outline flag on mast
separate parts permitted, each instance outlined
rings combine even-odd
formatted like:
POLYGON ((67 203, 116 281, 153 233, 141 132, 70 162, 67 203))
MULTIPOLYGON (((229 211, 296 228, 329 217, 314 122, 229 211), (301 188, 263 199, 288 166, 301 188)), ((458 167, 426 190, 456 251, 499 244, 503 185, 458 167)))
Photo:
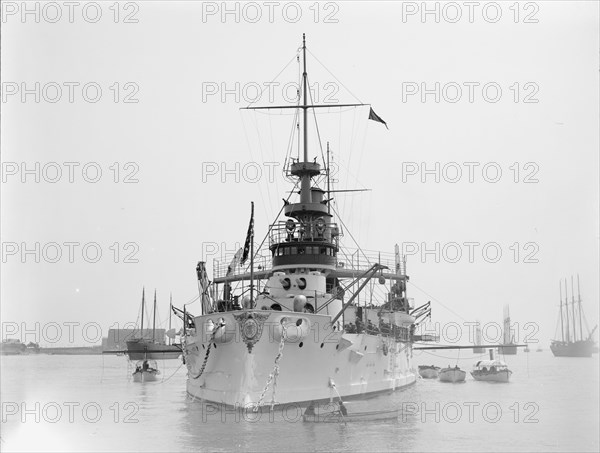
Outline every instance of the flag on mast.
POLYGON ((241 258, 243 254, 244 250, 244 249, 240 247, 238 251, 235 254, 231 262, 228 267, 226 276, 228 276, 232 274, 232 273, 241 261, 241 258))
POLYGON ((388 130, 390 130, 389 129, 386 122, 380 117, 376 114, 372 108, 370 108, 369 117, 368 119, 384 124, 388 130))
POLYGON ((253 240, 254 230, 254 204, 252 201, 251 208, 251 216, 248 228, 246 240, 244 245, 243 254, 240 263, 243 265, 248 258, 251 242, 253 240))

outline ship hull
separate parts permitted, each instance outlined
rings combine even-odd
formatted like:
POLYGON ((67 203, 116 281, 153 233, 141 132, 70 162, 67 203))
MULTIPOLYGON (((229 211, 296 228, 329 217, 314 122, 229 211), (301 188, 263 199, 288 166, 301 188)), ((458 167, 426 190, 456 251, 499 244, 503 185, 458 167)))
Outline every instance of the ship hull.
MULTIPOLYGON (((340 398, 344 400, 393 391, 407 386, 416 382, 416 371, 412 364, 412 343, 381 335, 347 334, 330 328, 330 316, 305 313, 260 311, 237 311, 197 317, 195 321, 196 328, 186 336, 185 357, 188 370, 187 392, 193 397, 206 401, 245 409, 258 406, 279 406, 292 403, 306 403, 340 398), (222 320, 224 327, 216 330, 212 327, 222 320), (246 323, 260 324, 258 329, 246 327, 246 323), (282 336, 282 325, 292 326, 282 336)), ((406 315, 409 323, 414 319, 406 315)))
POLYGON ((143 360, 147 359, 158 360, 177 359, 182 353, 180 347, 173 345, 160 344, 145 340, 137 339, 135 340, 127 341, 127 350, 126 352, 130 360, 143 360))
POLYGON ((444 369, 439 372, 439 380, 442 382, 448 382, 453 383, 464 382, 466 377, 466 372, 462 370, 458 369, 451 368, 449 369, 444 369))
POLYGON ((137 371, 136 372, 132 374, 133 383, 134 382, 139 382, 137 383, 146 382, 154 382, 158 380, 159 371, 137 371))
POLYGON ((439 374, 439 367, 421 367, 421 365, 418 369, 418 372, 421 377, 425 379, 437 379, 439 374))
POLYGON ((381 421, 386 420, 397 420, 401 413, 397 410, 390 410, 388 411, 376 411, 342 415, 339 411, 321 414, 307 415, 303 415, 303 421, 310 423, 336 423, 359 422, 381 421))
POLYGON ((553 342, 550 347, 551 350, 555 357, 591 357, 592 355, 594 344, 590 341, 578 341, 576 342, 553 342))
POLYGON ((476 371, 471 372, 472 377, 477 381, 500 382, 504 383, 509 382, 512 372, 509 370, 502 370, 494 373, 489 372, 485 373, 480 372, 476 371))

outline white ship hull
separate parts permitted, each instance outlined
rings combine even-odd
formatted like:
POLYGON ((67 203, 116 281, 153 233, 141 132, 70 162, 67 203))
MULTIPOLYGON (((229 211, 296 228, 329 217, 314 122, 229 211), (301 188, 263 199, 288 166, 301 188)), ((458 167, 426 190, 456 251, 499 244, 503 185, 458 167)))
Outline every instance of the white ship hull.
MULTIPOLYGON (((191 396, 203 400, 241 408, 327 400, 340 396, 344 399, 382 392, 389 392, 416 382, 416 373, 412 361, 412 343, 378 335, 350 334, 333 331, 330 326, 331 316, 305 313, 252 310, 244 310, 196 317, 195 328, 186 337, 185 357, 188 370, 187 391, 191 396), (262 317, 262 326, 250 342, 244 332, 243 321, 249 317, 262 317), (279 371, 264 393, 270 374, 274 372, 275 364, 281 345, 282 319, 287 327, 287 342, 284 338, 282 353, 278 363, 279 371), (226 324, 213 336, 214 330, 203 328, 218 323, 221 318, 226 324), (213 344, 207 358, 206 351, 212 340, 213 344), (206 363, 203 372, 202 367, 206 358, 206 363)), ((408 325, 414 320, 411 316, 405 315, 408 325)))
POLYGON ((503 370, 492 373, 491 372, 485 373, 475 372, 471 372, 473 378, 478 381, 499 382, 505 382, 503 383, 509 382, 512 372, 509 370, 503 370))
POLYGON ((442 382, 449 382, 453 383, 464 382, 466 377, 466 372, 462 370, 455 368, 444 368, 439 373, 439 380, 442 382))
POLYGON ((137 371, 132 374, 133 382, 154 382, 158 380, 158 375, 161 373, 158 371, 137 371))

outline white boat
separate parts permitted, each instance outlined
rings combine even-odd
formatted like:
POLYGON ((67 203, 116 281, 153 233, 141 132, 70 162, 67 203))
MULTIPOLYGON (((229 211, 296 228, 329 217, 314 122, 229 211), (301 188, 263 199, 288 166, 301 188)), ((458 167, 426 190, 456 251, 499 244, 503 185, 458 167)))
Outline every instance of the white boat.
MULTIPOLYGON (((291 128, 303 144, 303 153, 289 162, 288 175, 301 190, 292 189, 280 210, 288 220, 276 218, 270 226, 265 248, 254 252, 254 204, 244 248, 213 263, 213 277, 210 284, 205 262, 199 262, 197 268, 201 305, 201 316, 192 316, 184 309, 181 316, 184 321, 183 352, 188 371, 187 394, 202 400, 240 408, 275 406, 383 393, 405 387, 416 382, 416 368, 413 364, 413 332, 423 313, 412 307, 406 291, 406 262, 397 245, 394 254, 358 253, 360 260, 347 260, 348 250, 341 242, 342 230, 334 220, 335 208, 330 205, 335 191, 330 189, 328 157, 325 171, 309 152, 307 141, 309 113, 321 106, 309 104, 307 91, 306 44, 302 41, 303 72, 298 105, 255 108, 297 108, 300 128, 291 128), (366 307, 368 284, 373 278, 383 284, 384 298, 372 292, 373 305, 366 307), (360 307, 357 297, 363 293, 360 307)), ((328 104, 327 109, 359 107, 365 104, 328 104)), ((383 122, 370 108, 368 119, 383 122)))
POLYGON ((512 374, 505 362, 494 358, 492 349, 490 349, 490 359, 478 361, 471 372, 473 378, 478 381, 508 382, 512 374))
POLYGON ((343 423, 381 421, 385 421, 398 420, 400 414, 399 410, 395 409, 393 410, 375 411, 351 413, 342 414, 340 410, 321 413, 303 413, 303 421, 310 423, 343 423))
POLYGON ((157 381, 161 371, 158 370, 156 362, 152 360, 144 360, 136 362, 136 369, 132 374, 133 382, 148 382, 157 381))
POLYGON ((418 372, 421 377, 427 379, 434 379, 438 378, 440 367, 437 367, 433 365, 422 365, 418 366, 418 372))
POLYGON ((466 372, 462 370, 457 366, 453 367, 448 367, 444 368, 439 371, 439 380, 442 382, 449 382, 453 383, 464 382, 466 377, 466 372))

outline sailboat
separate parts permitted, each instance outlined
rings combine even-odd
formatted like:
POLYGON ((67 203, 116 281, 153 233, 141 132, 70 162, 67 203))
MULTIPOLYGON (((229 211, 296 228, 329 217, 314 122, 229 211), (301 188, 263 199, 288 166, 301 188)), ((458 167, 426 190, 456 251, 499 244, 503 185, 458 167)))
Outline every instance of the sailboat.
POLYGON ((515 340, 515 336, 514 331, 511 327, 510 313, 508 304, 504 308, 503 336, 503 345, 498 348, 498 352, 504 355, 517 355, 517 346, 515 340))
POLYGON ((593 330, 584 335, 583 324, 585 321, 581 300, 579 282, 579 275, 578 277, 578 297, 577 304, 574 297, 573 278, 571 276, 572 295, 571 310, 569 310, 569 306, 567 288, 567 282, 565 278, 565 300, 563 305, 562 294, 562 282, 559 281, 560 303, 559 321, 560 325, 560 339, 552 340, 550 348, 555 357, 591 357, 595 346, 593 335, 598 326, 595 326, 593 330), (579 326, 579 336, 577 330, 577 326, 579 326))
POLYGON ((481 329, 478 321, 477 320, 477 324, 475 332, 475 346, 473 349, 473 353, 478 354, 484 353, 486 351, 485 350, 482 346, 482 334, 481 329))
MULTIPOLYGON (((196 267, 202 314, 191 317, 184 305, 184 357, 188 372, 187 393, 196 398, 229 406, 259 411, 263 407, 275 408, 291 403, 308 406, 312 402, 354 398, 396 390, 415 383, 417 373, 413 361, 413 334, 421 316, 426 316, 421 307, 413 308, 407 293, 406 261, 397 244, 391 259, 359 249, 360 260, 344 260, 341 253, 346 251, 341 241, 343 230, 334 219, 335 209, 329 176, 329 151, 325 169, 310 156, 308 146, 308 113, 321 107, 362 107, 370 104, 337 104, 317 105, 309 102, 305 36, 300 51, 302 58, 302 76, 297 104, 277 107, 247 107, 247 109, 292 108, 299 112, 292 131, 304 143, 296 158, 289 161, 288 175, 296 184, 285 201, 280 211, 288 220, 276 218, 270 226, 264 251, 254 247, 254 203, 242 252, 213 262, 213 280, 209 282, 206 262, 200 261, 196 267), (361 305, 359 298, 369 283, 379 283, 385 294, 376 302, 363 296, 361 305)), ((369 119, 386 124, 370 108, 369 119)))
POLYGON ((174 344, 166 344, 164 340, 160 341, 156 339, 156 290, 154 296, 153 323, 152 332, 152 338, 145 338, 144 323, 145 299, 145 291, 143 288, 142 298, 141 319, 140 336, 126 341, 127 348, 126 352, 130 360, 167 359, 177 359, 182 353, 180 345, 174 344))

